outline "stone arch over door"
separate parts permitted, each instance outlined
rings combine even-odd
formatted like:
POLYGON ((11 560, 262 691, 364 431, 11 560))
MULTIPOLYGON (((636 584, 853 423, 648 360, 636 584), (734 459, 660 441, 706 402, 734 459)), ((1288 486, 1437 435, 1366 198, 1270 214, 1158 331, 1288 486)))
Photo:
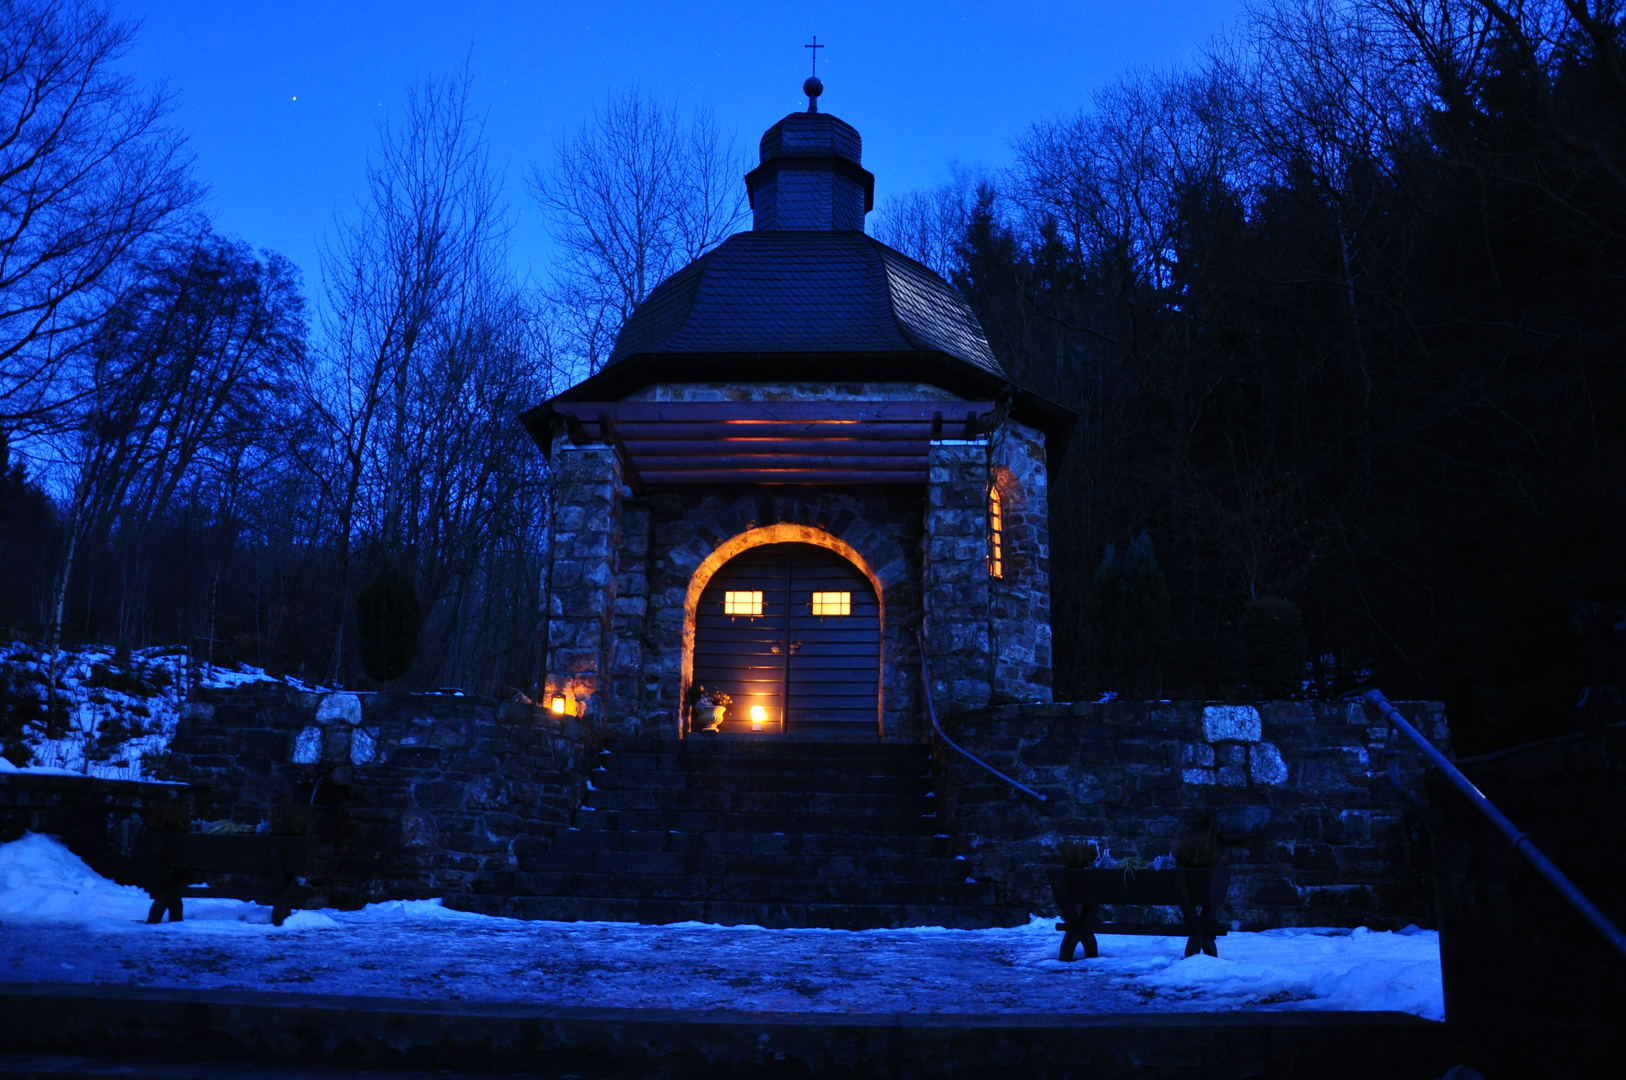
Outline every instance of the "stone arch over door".
MULTIPOLYGON (((868 559, 848 542, 817 528, 789 523, 779 523, 748 530, 725 541, 704 558, 691 575, 685 598, 682 643, 681 685, 684 699, 694 679, 698 615, 702 598, 717 573, 738 556, 753 549, 770 545, 805 544, 825 549, 849 563, 871 586, 877 607, 876 734, 880 734, 884 703, 885 663, 886 591, 882 580, 868 559)), ((680 733, 685 729, 680 706, 678 725, 680 733)))

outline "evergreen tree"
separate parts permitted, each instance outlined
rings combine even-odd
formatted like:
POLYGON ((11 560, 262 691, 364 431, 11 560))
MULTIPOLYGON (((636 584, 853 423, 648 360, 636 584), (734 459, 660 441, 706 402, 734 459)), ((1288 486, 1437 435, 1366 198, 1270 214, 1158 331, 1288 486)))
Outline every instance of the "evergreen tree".
POLYGON ((382 683, 400 679, 409 670, 417 650, 422 621, 421 605, 410 570, 387 558, 359 593, 358 600, 359 653, 363 667, 369 677, 382 683))
POLYGON ((1162 665, 1171 636, 1168 592, 1148 532, 1142 531, 1132 542, 1123 558, 1109 544, 1095 574, 1090 598, 1095 662, 1099 687, 1130 697, 1148 697, 1160 692, 1162 665))
POLYGON ((1260 699, 1286 698, 1302 690, 1308 649, 1301 613, 1296 605, 1284 599, 1262 599, 1251 602, 1246 609, 1241 625, 1245 669, 1250 690, 1260 699))

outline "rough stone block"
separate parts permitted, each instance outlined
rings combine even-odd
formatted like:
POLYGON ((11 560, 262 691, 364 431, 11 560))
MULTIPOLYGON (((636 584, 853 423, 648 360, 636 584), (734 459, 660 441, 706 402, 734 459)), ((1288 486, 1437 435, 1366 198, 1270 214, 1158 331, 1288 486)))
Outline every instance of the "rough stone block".
POLYGON ((1229 806, 1217 808, 1210 812, 1210 823, 1214 832, 1220 839, 1235 842, 1252 839, 1263 834, 1270 824, 1272 816, 1270 807, 1261 805, 1229 806))
POLYGON ((290 759, 297 764, 315 764, 321 760, 323 751, 323 729, 313 724, 302 729, 295 740, 290 759))
POLYGON ((421 810, 409 810, 402 815, 400 825, 400 845, 406 848, 431 848, 439 844, 439 831, 431 814, 421 810))
POLYGON ((1263 720, 1268 723, 1286 725, 1304 725, 1313 724, 1316 719, 1316 710, 1313 704, 1305 702, 1279 701, 1261 704, 1258 708, 1263 720))
POLYGON ((1266 785, 1278 785, 1286 783, 1288 779, 1288 769, 1276 746, 1267 742, 1262 742, 1250 748, 1249 759, 1250 776, 1255 784, 1266 785))
POLYGON ((362 705, 359 697, 356 693, 336 692, 323 696, 316 710, 315 720, 320 724, 343 723, 353 726, 362 723, 362 705))
POLYGON ((1369 811, 1356 809, 1340 810, 1334 821, 1333 833, 1337 839, 1345 843, 1364 842, 1371 838, 1371 815, 1369 811))
POLYGON ((1202 718, 1203 738, 1211 743, 1224 741, 1258 742, 1262 737, 1261 717, 1256 708, 1250 705, 1210 705, 1204 707, 1202 718))

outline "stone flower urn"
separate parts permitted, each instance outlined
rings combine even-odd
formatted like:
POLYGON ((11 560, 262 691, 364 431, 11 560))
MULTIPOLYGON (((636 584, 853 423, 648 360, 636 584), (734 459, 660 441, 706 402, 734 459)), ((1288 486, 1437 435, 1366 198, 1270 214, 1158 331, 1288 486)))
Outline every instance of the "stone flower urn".
POLYGON ((716 732, 720 729, 727 707, 713 704, 707 699, 703 699, 695 705, 694 713, 697 730, 716 732))

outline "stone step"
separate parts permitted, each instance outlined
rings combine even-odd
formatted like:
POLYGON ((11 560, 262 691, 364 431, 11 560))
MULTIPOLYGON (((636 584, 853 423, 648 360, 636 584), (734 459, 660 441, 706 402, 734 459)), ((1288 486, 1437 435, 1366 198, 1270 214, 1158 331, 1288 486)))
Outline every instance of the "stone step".
POLYGON ((790 755, 746 756, 711 754, 669 754, 620 751, 599 756, 599 765, 609 772, 624 773, 668 772, 691 774, 830 776, 921 777, 930 775, 930 759, 913 757, 815 757, 800 759, 790 755))
POLYGON ((940 859, 953 863, 949 837, 937 835, 879 836, 869 835, 769 832, 695 832, 614 830, 578 827, 560 831, 554 839, 554 851, 592 851, 730 855, 868 857, 914 857, 940 859))
POLYGON ((758 734, 727 738, 645 739, 626 744, 614 750, 611 757, 622 753, 648 753, 696 758, 709 755, 753 759, 785 757, 801 760, 846 758, 867 758, 897 760, 927 760, 931 749, 923 743, 885 743, 877 741, 831 741, 805 740, 769 734, 758 734))
POLYGON ((514 875, 522 894, 545 896, 590 896, 701 901, 718 900, 753 902, 936 905, 993 904, 997 898, 992 883, 961 881, 906 881, 791 879, 760 877, 714 877, 697 875, 561 873, 522 870, 514 875))
POLYGON ((556 849, 524 858, 520 870, 565 873, 660 875, 695 875, 703 877, 767 877, 776 879, 905 881, 962 883, 971 865, 968 860, 936 857, 869 855, 766 855, 753 852, 724 854, 647 851, 573 851, 556 849))
MULTIPOLYGON (((870 793, 852 794, 809 792, 712 791, 682 789, 668 790, 631 788, 627 789, 598 789, 587 793, 587 804, 597 811, 636 811, 691 812, 717 814, 827 815, 919 818, 935 811, 935 800, 921 796, 870 793)), ((798 826, 805 832, 813 823, 798 826)))
POLYGON ((447 898, 448 907, 522 919, 568 921, 615 921, 659 924, 692 921, 723 925, 751 925, 774 929, 814 927, 855 930, 926 926, 972 929, 1023 925, 1029 920, 1026 911, 991 905, 844 904, 743 902, 730 900, 694 901, 577 896, 464 896, 447 898))
POLYGON ((815 792, 835 794, 880 794, 922 797, 932 793, 931 775, 908 776, 811 774, 789 770, 770 773, 762 772, 647 770, 596 770, 587 776, 595 790, 799 792, 815 792))
POLYGON ((812 820, 804 813, 742 812, 715 812, 645 809, 598 809, 590 805, 578 809, 575 825, 581 829, 699 832, 767 833, 801 833, 810 831, 832 835, 881 836, 929 836, 939 833, 939 823, 934 815, 861 815, 819 814, 812 820))

